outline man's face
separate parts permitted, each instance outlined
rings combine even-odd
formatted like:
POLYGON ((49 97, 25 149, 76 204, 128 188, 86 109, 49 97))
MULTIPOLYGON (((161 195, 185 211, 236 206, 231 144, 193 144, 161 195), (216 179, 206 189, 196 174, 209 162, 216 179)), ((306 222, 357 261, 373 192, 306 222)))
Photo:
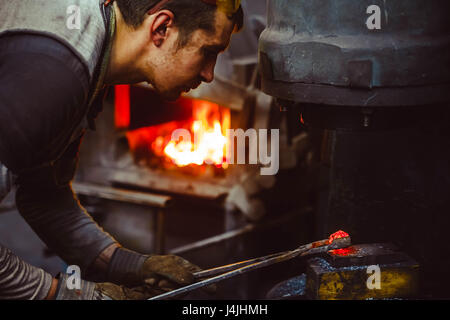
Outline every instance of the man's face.
POLYGON ((215 33, 209 33, 201 29, 196 30, 191 36, 188 43, 179 49, 178 44, 178 32, 176 29, 166 41, 158 53, 157 63, 154 61, 149 62, 153 65, 152 85, 166 100, 175 100, 179 97, 181 93, 197 88, 202 82, 209 82, 213 81, 214 75, 214 70, 216 63, 218 54, 223 51, 228 47, 234 26, 233 22, 229 19, 221 12, 217 12, 215 22, 215 33))

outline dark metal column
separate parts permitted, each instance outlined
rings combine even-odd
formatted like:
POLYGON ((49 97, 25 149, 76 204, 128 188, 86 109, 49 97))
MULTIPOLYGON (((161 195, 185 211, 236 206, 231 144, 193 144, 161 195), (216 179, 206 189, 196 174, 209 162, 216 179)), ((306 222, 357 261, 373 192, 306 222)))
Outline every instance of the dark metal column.
POLYGON ((306 0, 298 1, 268 0, 268 27, 262 34, 260 41, 260 65, 263 91, 280 99, 279 104, 297 111, 310 131, 323 131, 321 190, 316 213, 316 228, 319 238, 339 229, 349 231, 355 243, 374 242, 396 242, 422 265, 423 295, 449 296, 446 289, 450 283, 446 274, 450 267, 449 249, 446 230, 450 224, 450 132, 450 24, 448 20, 450 2, 445 0, 360 0, 306 0), (374 13, 367 9, 375 4, 379 10, 380 29, 369 29, 366 23, 374 13))

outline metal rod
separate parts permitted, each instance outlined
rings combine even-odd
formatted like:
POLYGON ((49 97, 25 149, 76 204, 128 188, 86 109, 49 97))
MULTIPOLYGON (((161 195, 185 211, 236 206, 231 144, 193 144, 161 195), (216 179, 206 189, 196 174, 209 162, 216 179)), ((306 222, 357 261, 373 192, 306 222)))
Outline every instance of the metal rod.
POLYGON ((345 247, 351 245, 350 237, 346 237, 348 238, 336 239, 331 243, 326 239, 303 245, 294 250, 271 255, 274 256, 268 259, 270 255, 263 257, 245 261, 234 264, 208 270, 205 271, 213 273, 218 269, 223 268, 225 269, 231 266, 235 267, 244 264, 244 266, 239 268, 213 277, 163 294, 153 297, 147 300, 155 300, 171 298, 194 290, 203 287, 219 282, 244 273, 292 259, 300 255, 302 256, 315 253, 324 252, 333 249, 345 247), (260 259, 266 259, 246 266, 245 263, 257 260, 260 259))
POLYGON ((285 251, 287 252, 271 254, 266 256, 248 260, 242 261, 227 265, 200 271, 193 274, 196 279, 208 277, 223 273, 232 270, 236 269, 238 267, 243 267, 251 264, 269 259, 289 252, 291 251, 285 251))
POLYGON ((210 285, 220 281, 222 281, 241 274, 267 266, 284 261, 291 259, 297 256, 302 252, 295 250, 284 255, 275 257, 267 260, 251 264, 235 270, 231 271, 225 273, 184 287, 162 294, 149 299, 149 300, 153 300, 166 299, 172 297, 178 296, 178 295, 192 291, 196 289, 210 285))
POLYGON ((241 235, 243 235, 255 229, 254 225, 249 224, 244 227, 240 229, 227 232, 205 239, 196 242, 180 247, 170 250, 171 254, 179 255, 196 249, 203 248, 210 245, 222 242, 226 240, 232 239, 241 235))

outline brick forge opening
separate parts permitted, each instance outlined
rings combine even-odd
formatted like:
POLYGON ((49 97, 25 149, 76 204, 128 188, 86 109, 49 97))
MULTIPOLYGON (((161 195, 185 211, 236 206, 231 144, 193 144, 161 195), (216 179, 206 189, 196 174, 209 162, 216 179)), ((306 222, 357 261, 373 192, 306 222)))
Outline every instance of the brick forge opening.
POLYGON ((97 132, 86 136, 83 148, 90 150, 81 153, 82 158, 78 176, 79 180, 91 183, 110 185, 128 188, 137 188, 156 193, 209 199, 213 200, 226 195, 238 178, 236 167, 241 166, 227 164, 226 151, 229 143, 226 137, 227 129, 238 128, 241 124, 241 111, 216 104, 206 100, 183 96, 173 102, 164 101, 156 93, 144 86, 124 86, 115 86, 106 99, 103 112, 97 120, 97 132), (181 129, 191 137, 175 139, 172 134, 181 129))

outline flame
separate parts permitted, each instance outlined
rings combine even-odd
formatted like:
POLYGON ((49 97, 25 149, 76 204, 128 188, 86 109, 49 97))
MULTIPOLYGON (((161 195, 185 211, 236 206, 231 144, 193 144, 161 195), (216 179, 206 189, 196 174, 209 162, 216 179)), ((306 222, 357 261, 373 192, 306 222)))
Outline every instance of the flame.
MULTIPOLYGON (((226 130, 230 128, 230 114, 229 110, 221 109, 218 105, 205 101, 198 100, 194 102, 193 115, 193 120, 190 131, 193 136, 193 141, 180 140, 176 141, 172 139, 167 144, 164 149, 164 154, 173 161, 176 165, 181 167, 193 164, 199 165, 206 164, 213 164, 219 167, 227 168, 228 164, 226 162, 226 150, 228 143, 226 136, 226 130)), ((164 140, 163 136, 157 138, 158 143, 164 140)))
POLYGON ((154 163, 155 156, 162 161, 161 164, 167 168, 173 168, 173 166, 182 167, 193 165, 200 166, 204 164, 214 165, 218 168, 226 169, 229 165, 226 161, 226 151, 229 145, 226 134, 231 124, 231 115, 229 109, 207 101, 201 100, 190 99, 189 104, 192 105, 192 117, 185 120, 173 121, 148 127, 127 131, 126 135, 130 148, 135 156, 135 160, 149 164, 154 163), (178 129, 186 129, 189 133, 190 139, 172 139, 173 132, 178 129))

